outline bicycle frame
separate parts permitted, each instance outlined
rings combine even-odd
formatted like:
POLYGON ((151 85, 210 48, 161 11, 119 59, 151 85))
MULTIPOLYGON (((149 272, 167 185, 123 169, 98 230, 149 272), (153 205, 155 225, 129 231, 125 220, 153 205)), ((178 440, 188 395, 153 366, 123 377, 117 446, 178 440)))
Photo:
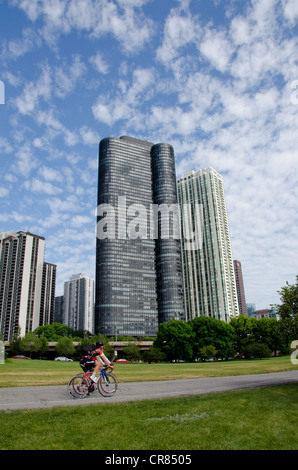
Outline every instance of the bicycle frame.
POLYGON ((118 381, 116 376, 111 372, 112 368, 106 367, 101 369, 96 383, 91 380, 92 371, 86 371, 75 376, 71 378, 68 384, 68 392, 72 398, 83 398, 94 391, 96 386, 100 394, 105 397, 111 396, 115 393, 118 386, 118 381))

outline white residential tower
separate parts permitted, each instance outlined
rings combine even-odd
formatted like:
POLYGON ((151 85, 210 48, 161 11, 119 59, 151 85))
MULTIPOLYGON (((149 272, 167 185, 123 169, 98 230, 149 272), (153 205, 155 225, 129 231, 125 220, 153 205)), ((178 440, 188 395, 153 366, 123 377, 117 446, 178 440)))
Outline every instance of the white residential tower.
POLYGON ((86 330, 93 334, 94 330, 94 280, 89 278, 83 273, 72 275, 70 280, 64 283, 64 294, 63 317, 63 324, 75 330, 86 330))
POLYGON ((188 172, 177 180, 178 192, 178 199, 181 210, 182 249, 185 303, 186 314, 188 319, 203 315, 227 322, 239 313, 231 243, 225 198, 224 193, 223 179, 212 167, 200 170, 188 172), (186 226, 193 228, 193 233, 197 232, 197 245, 191 249, 187 248, 184 233, 186 226))

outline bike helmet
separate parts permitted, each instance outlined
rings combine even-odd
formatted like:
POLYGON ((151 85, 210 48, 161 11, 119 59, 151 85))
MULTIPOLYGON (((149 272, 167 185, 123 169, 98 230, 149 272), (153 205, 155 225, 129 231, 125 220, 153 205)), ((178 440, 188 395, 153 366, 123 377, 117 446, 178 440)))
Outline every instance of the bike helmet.
POLYGON ((104 343, 100 342, 102 341, 97 341, 99 342, 96 342, 96 347, 99 348, 105 345, 104 344, 104 343))

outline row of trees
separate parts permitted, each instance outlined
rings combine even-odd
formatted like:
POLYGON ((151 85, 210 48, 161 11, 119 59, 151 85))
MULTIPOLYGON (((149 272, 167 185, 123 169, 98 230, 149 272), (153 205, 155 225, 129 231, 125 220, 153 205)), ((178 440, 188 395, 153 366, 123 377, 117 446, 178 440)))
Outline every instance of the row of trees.
MULTIPOLYGON (((124 349, 124 353, 128 359, 136 361, 142 359, 149 362, 165 360, 169 361, 182 360, 186 361, 203 360, 214 358, 226 359, 230 357, 265 357, 275 353, 289 354, 291 342, 298 339, 298 275, 295 285, 286 284, 279 293, 282 301, 277 310, 281 320, 271 319, 258 319, 241 315, 231 320, 229 324, 216 319, 202 316, 186 322, 174 320, 161 324, 153 345, 148 352, 141 354, 138 347, 132 343, 124 349)), ((33 332, 28 332, 22 340, 18 333, 10 346, 12 354, 24 353, 41 357, 48 351, 48 341, 57 341, 56 354, 79 358, 82 352, 83 347, 99 340, 106 344, 106 353, 111 359, 114 351, 108 342, 115 338, 108 339, 100 335, 91 337, 87 332, 78 332, 71 330, 66 326, 58 323, 39 327, 33 332), (75 349, 73 342, 78 340, 79 344, 75 349)), ((120 338, 133 341, 137 338, 120 338)))
POLYGON ((77 336, 77 332, 59 323, 52 323, 54 324, 39 327, 32 332, 29 332, 22 338, 19 330, 10 344, 10 354, 12 355, 25 354, 31 357, 43 357, 48 356, 49 342, 57 342, 55 349, 55 355, 71 357, 78 359, 82 354, 83 347, 91 343, 95 343, 97 341, 103 341, 107 346, 107 350, 110 354, 112 350, 108 343, 108 340, 101 335, 91 337, 87 334, 85 337, 77 336), (74 342, 78 342, 78 346, 74 346, 74 342))
MULTIPOLYGON (((290 353, 290 345, 292 341, 298 338, 298 316, 282 318, 278 321, 274 319, 265 319, 257 320, 253 317, 249 318, 241 315, 227 324, 219 320, 202 316, 186 322, 174 320, 161 324, 153 345, 148 352, 141 354, 138 347, 131 342, 124 350, 124 354, 129 360, 164 361, 173 361, 182 360, 186 361, 205 360, 212 358, 226 359, 230 357, 264 357, 279 353, 286 354, 290 353)), ((41 335, 40 330, 27 333, 24 338, 16 337, 10 346, 12 355, 17 354, 26 354, 30 356, 39 357, 45 356, 48 350, 48 344, 50 332, 46 328, 41 335)), ((57 336, 56 354, 70 357, 79 358, 82 353, 83 347, 92 342, 103 341, 106 345, 106 352, 109 357, 113 357, 113 349, 105 337, 99 335, 94 337, 76 338, 69 336, 57 336), (79 340, 79 345, 75 347, 73 343, 79 340)), ((59 329, 61 325, 53 324, 47 328, 53 332, 55 328, 59 329)))
POLYGON ((260 320, 242 315, 235 318, 228 324, 218 320, 202 316, 186 322, 177 321, 173 320, 160 326, 154 346, 160 350, 167 360, 183 360, 190 361, 199 359, 203 360, 213 357, 220 358, 237 357, 263 357, 278 353, 285 354, 290 353, 290 346, 293 341, 298 339, 298 276, 296 276, 296 283, 291 286, 288 282, 279 292, 281 304, 276 306, 280 320, 265 318, 260 320))
POLYGON ((227 324, 219 320, 202 316, 187 322, 173 320, 160 326, 153 348, 158 348, 164 355, 165 359, 173 361, 178 360, 190 361, 214 358, 226 359, 232 357, 267 357, 278 352, 284 354, 288 354, 291 342, 298 337, 298 319, 279 320, 271 319, 264 319, 258 320, 241 315, 227 324))

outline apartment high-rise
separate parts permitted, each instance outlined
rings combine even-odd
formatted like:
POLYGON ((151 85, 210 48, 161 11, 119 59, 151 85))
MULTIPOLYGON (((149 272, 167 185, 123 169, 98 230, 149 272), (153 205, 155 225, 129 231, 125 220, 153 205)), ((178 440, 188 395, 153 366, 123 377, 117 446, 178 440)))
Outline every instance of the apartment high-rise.
POLYGON ((71 276, 70 280, 64 283, 63 315, 63 324, 75 330, 86 330, 93 334, 94 332, 94 280, 82 273, 71 276))
POLYGON ((50 263, 44 262, 43 265, 43 269, 42 286, 41 295, 40 318, 39 326, 50 324, 54 322, 55 312, 55 297, 56 275, 56 265, 50 263))
POLYGON ((10 341, 17 332, 19 327, 21 336, 24 336, 27 332, 35 330, 38 326, 53 322, 54 316, 54 306, 56 271, 56 265, 45 263, 44 258, 45 239, 37 235, 27 232, 20 231, 16 233, 12 232, 5 232, 0 234, 0 321, 1 333, 5 341, 10 341))
POLYGON ((181 209, 181 218, 183 271, 186 315, 188 319, 203 315, 227 322, 239 313, 231 244, 225 198, 224 193, 223 179, 212 167, 200 170, 188 172, 177 180, 179 205, 181 209), (190 234, 195 234, 192 241, 190 234), (188 226, 188 233, 185 232, 188 226))
POLYGON ((242 271, 241 262, 237 260, 234 260, 234 267, 236 283, 238 302, 239 312, 240 314, 248 316, 247 308, 246 303, 244 285, 242 271))
POLYGON ((125 136, 118 138, 107 138, 100 141, 99 155, 96 268, 95 331, 107 335, 151 336, 156 334, 159 323, 174 319, 185 319, 184 308, 180 240, 169 231, 169 236, 161 236, 161 225, 163 218, 160 208, 167 210, 172 204, 177 206, 177 198, 174 153, 173 148, 167 144, 155 144, 125 136))

